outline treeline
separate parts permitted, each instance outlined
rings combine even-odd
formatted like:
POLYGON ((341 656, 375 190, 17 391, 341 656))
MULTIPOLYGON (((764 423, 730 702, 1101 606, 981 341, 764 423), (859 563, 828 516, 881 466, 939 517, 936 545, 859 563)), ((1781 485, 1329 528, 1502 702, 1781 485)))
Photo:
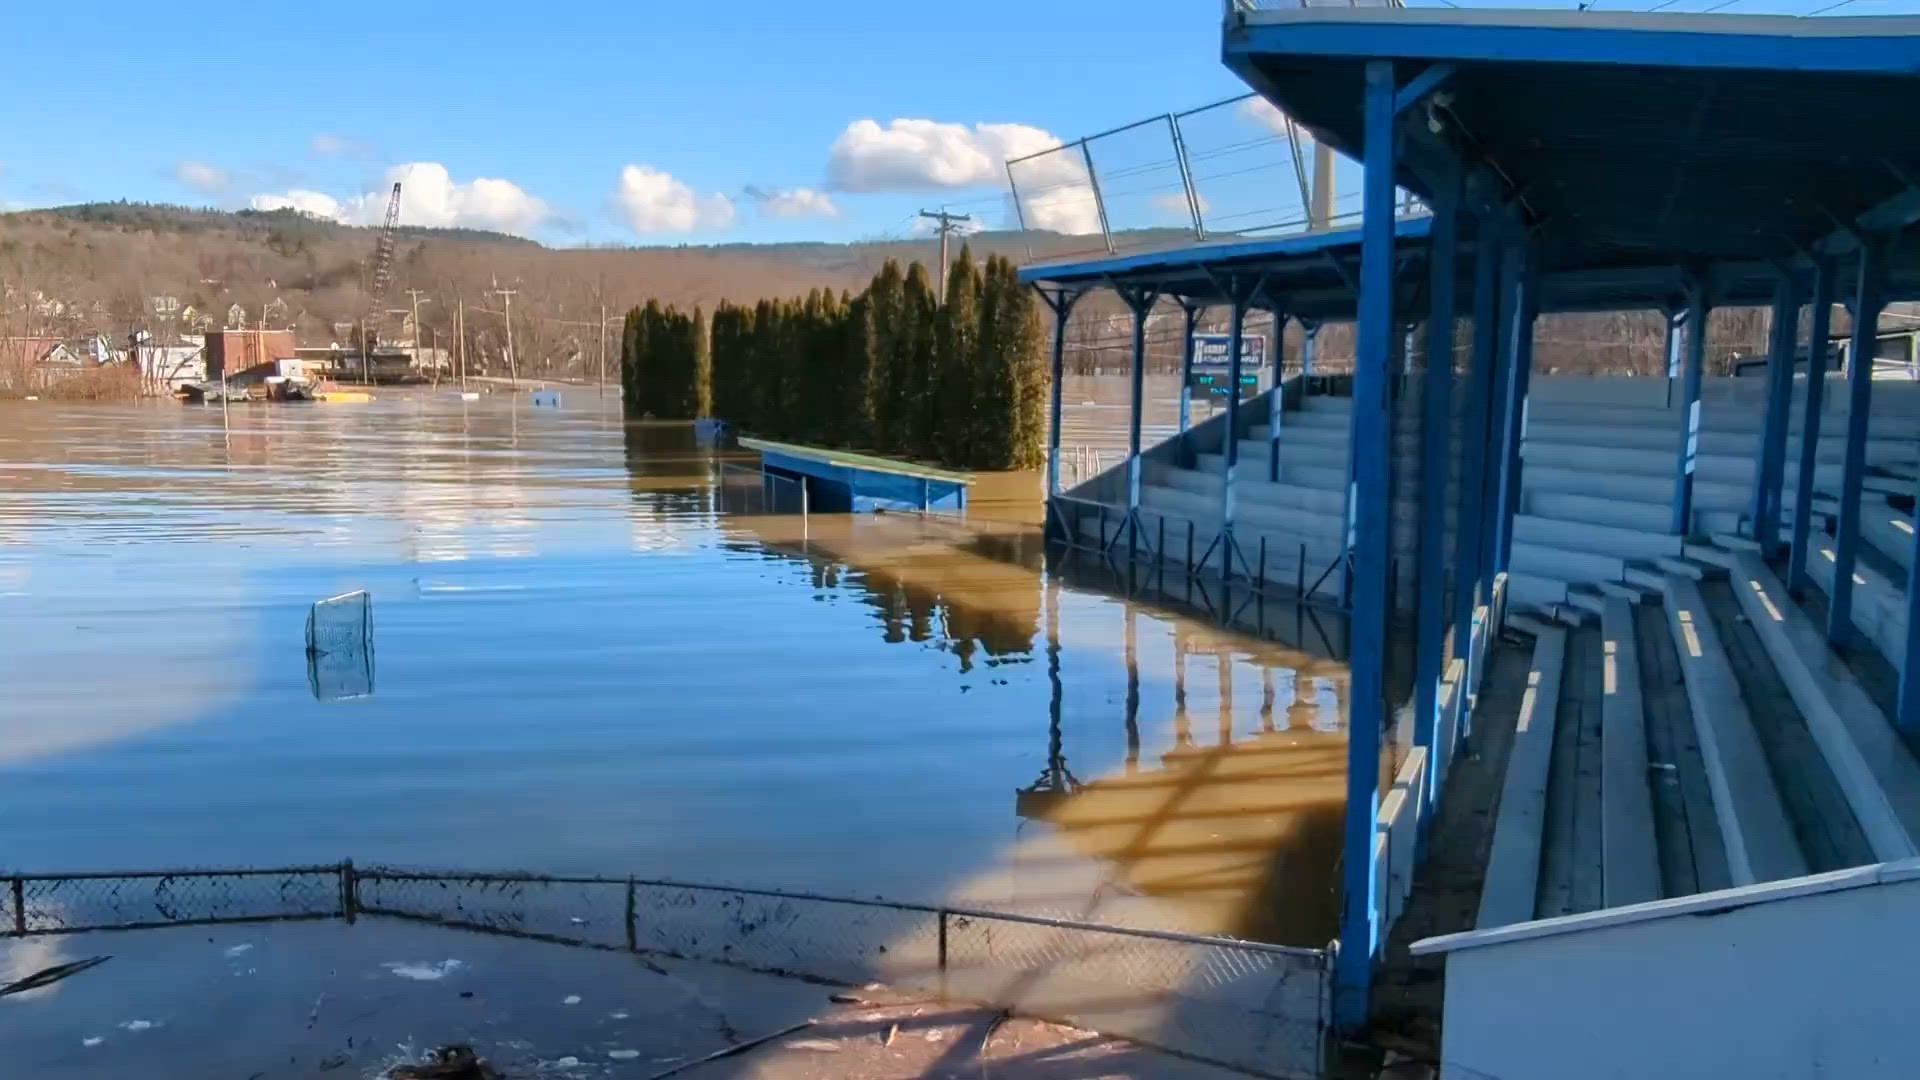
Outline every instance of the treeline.
POLYGON ((743 433, 811 445, 866 450, 957 467, 994 470, 1037 467, 1043 460, 1047 376, 1037 304, 1010 261, 995 254, 979 265, 964 248, 949 270, 945 303, 937 299, 926 269, 916 261, 904 271, 890 259, 858 296, 816 289, 800 300, 762 300, 751 307, 723 303, 713 312, 706 349, 693 341, 701 320, 652 303, 629 314, 622 352, 622 377, 630 414, 679 419, 712 415, 729 421, 743 433))

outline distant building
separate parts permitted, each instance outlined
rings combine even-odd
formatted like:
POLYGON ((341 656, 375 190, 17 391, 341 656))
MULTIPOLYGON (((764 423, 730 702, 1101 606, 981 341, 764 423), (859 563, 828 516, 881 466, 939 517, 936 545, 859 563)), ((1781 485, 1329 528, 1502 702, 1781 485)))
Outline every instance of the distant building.
POLYGON ((0 386, 7 386, 40 389, 78 374, 87 365, 83 354, 69 348, 57 338, 32 336, 0 338, 0 386))
POLYGON ((226 311, 226 325, 228 329, 237 329, 244 328, 246 324, 246 310, 242 304, 235 302, 226 311))
POLYGON ((249 330, 230 329, 208 332, 205 337, 206 379, 210 381, 248 377, 258 369, 259 374, 279 374, 278 361, 298 356, 294 332, 287 330, 249 330))
POLYGON ((156 295, 149 298, 151 309, 155 316, 164 317, 171 317, 179 314, 182 306, 180 298, 170 295, 156 295))

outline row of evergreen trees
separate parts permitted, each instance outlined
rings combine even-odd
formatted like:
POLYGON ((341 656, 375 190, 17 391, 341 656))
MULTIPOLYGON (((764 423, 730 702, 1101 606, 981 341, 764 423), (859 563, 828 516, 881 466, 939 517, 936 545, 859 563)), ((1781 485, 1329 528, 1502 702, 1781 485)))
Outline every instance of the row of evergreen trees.
POLYGON ((628 314, 622 349, 622 376, 629 413, 679 419, 712 415, 730 421, 743 433, 812 445, 865 450, 974 469, 1033 468, 1043 462, 1047 377, 1037 305, 1010 261, 995 255, 978 265, 965 248, 949 270, 945 302, 937 299, 926 269, 916 261, 904 271, 891 259, 857 297, 816 289, 800 300, 763 300, 750 307, 724 303, 714 312, 708 334, 697 309, 691 317, 651 303, 628 314))

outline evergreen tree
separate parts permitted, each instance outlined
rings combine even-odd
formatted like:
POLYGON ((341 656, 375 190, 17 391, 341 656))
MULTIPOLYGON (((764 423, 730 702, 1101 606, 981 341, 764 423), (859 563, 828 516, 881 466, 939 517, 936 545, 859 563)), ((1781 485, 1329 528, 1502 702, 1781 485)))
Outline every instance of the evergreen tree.
POLYGON ((928 430, 935 433, 934 445, 927 447, 929 455, 946 464, 968 468, 973 462, 979 435, 976 395, 981 306, 980 278, 969 249, 965 245, 949 271, 946 299, 938 320, 938 342, 935 350, 937 373, 929 398, 928 430))
POLYGON ((932 452, 935 437, 930 389, 935 377, 937 329, 940 310, 926 267, 916 261, 910 265, 904 282, 899 332, 893 337, 889 368, 889 394, 898 413, 899 434, 890 451, 912 457, 936 457, 932 452))

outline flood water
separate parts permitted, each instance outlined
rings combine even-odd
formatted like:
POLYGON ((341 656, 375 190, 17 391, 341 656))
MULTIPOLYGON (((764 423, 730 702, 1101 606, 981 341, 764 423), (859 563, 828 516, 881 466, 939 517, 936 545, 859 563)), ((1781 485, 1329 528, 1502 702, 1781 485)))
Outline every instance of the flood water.
POLYGON ((359 404, 234 408, 229 432, 216 408, 0 403, 0 803, 6 868, 30 871, 357 862, 629 874, 1041 911, 1320 944, 1332 933, 1343 758, 1344 664, 1104 589, 1101 573, 1044 569, 1033 478, 991 478, 967 519, 731 516, 715 500, 716 459, 680 427, 623 424, 614 399, 571 390, 561 410, 418 394, 359 404), (303 629, 313 601, 357 588, 372 594, 372 693, 345 697, 309 669, 303 629))

